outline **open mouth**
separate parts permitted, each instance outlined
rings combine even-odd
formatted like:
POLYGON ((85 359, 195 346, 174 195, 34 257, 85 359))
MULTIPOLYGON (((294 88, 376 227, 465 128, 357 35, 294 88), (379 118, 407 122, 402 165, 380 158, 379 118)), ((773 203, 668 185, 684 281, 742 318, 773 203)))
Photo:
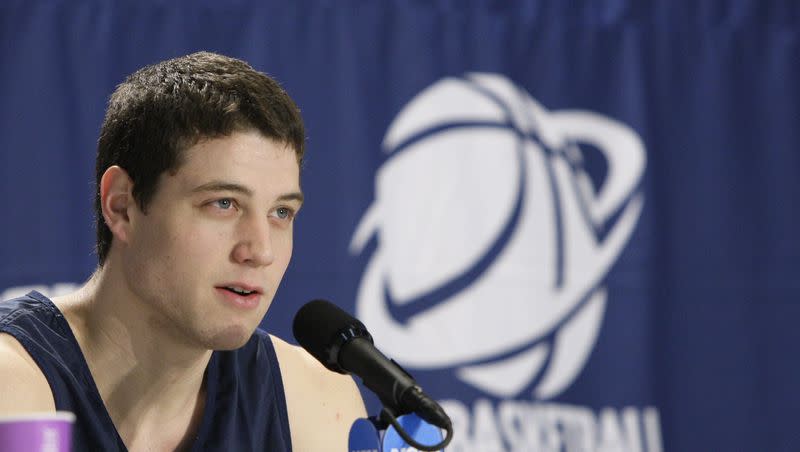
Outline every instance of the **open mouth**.
POLYGON ((258 294, 258 292, 253 290, 253 291, 233 286, 224 286, 219 288, 230 292, 240 296, 247 296, 255 294, 258 294))
POLYGON ((257 287, 239 285, 222 285, 214 287, 218 293, 223 295, 222 300, 236 307, 241 308, 251 309, 260 305, 262 298, 263 290, 257 287))

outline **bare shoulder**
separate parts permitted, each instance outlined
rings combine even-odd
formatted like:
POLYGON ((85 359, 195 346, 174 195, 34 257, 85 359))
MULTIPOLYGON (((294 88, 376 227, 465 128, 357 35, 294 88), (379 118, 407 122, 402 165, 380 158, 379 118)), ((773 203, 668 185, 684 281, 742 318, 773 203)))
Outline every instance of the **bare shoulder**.
POLYGON ((297 450, 346 450, 349 430, 354 420, 366 416, 363 400, 355 383, 350 376, 331 372, 303 349, 288 343, 274 336, 270 336, 278 357, 286 397, 293 447, 297 450), (331 448, 334 443, 341 445, 331 448))
POLYGON ((0 415, 14 414, 30 412, 50 412, 55 411, 55 404, 49 384, 38 366, 19 342, 9 334, 0 333, 0 415))

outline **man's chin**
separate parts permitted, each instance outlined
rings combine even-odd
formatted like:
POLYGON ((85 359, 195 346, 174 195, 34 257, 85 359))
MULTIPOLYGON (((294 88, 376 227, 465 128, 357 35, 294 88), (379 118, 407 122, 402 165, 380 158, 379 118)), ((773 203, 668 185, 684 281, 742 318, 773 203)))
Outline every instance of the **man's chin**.
POLYGON ((217 332, 210 337, 207 338, 207 349, 214 350, 224 351, 237 349, 245 345, 252 335, 255 329, 246 328, 244 325, 231 325, 222 330, 217 332))

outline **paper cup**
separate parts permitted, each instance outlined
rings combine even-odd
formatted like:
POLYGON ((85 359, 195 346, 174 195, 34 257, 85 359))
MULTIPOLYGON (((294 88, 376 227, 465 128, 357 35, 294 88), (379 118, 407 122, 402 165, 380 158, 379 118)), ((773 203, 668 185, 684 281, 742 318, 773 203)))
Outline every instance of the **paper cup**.
POLYGON ((0 416, 0 452, 71 452, 71 432, 75 417, 73 413, 60 411, 52 413, 36 413, 7 416, 0 416))

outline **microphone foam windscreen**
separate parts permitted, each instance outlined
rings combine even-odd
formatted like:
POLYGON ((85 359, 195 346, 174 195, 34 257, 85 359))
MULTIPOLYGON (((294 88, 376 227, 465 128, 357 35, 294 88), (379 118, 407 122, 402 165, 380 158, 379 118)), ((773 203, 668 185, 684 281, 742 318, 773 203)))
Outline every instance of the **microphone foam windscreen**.
POLYGON ((341 372, 337 362, 336 356, 331 356, 331 349, 335 346, 338 350, 341 333, 349 329, 358 328, 366 330, 361 322, 331 302, 324 300, 314 300, 305 304, 296 314, 293 321, 293 335, 300 345, 330 370, 341 372))

